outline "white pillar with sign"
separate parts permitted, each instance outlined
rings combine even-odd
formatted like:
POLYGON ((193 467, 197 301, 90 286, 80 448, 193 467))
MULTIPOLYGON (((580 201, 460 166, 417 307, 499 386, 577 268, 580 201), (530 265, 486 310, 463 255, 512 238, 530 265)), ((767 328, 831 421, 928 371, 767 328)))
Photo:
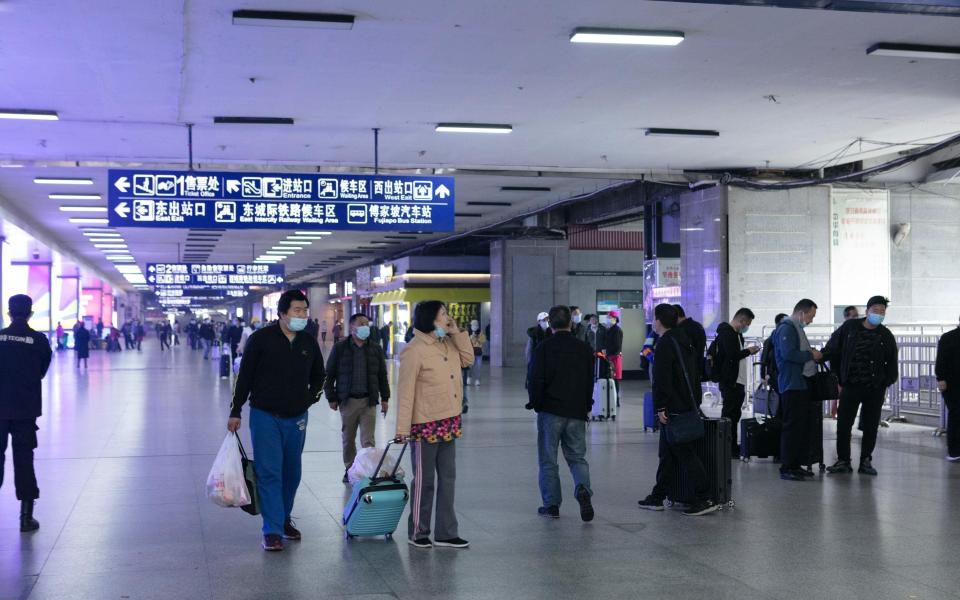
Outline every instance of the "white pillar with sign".
POLYGON ((849 305, 864 306, 868 298, 875 295, 891 296, 889 192, 885 190, 870 190, 834 188, 831 192, 831 213, 830 217, 831 251, 830 257, 831 273, 831 299, 833 307, 841 307, 849 305))

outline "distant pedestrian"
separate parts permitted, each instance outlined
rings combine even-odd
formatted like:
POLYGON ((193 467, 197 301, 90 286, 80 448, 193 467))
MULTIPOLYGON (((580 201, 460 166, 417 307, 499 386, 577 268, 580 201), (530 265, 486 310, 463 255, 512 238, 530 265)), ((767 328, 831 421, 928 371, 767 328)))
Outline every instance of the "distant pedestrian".
POLYGON ((74 348, 76 353, 77 363, 77 368, 79 368, 82 360, 84 368, 88 368, 88 364, 91 336, 89 331, 82 322, 78 322, 75 332, 75 341, 74 348))
POLYGON ((954 462, 960 461, 960 326, 942 335, 938 343, 935 371, 938 387, 942 395, 947 408, 947 443, 948 447, 947 460, 954 462))

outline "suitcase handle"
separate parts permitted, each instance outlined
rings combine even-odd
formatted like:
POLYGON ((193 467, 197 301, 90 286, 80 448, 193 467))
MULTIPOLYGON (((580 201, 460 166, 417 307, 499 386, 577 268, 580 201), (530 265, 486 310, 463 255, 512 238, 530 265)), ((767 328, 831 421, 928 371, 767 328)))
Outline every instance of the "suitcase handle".
POLYGON ((407 447, 407 443, 404 442, 400 453, 396 461, 394 469, 392 474, 386 477, 377 477, 379 473, 391 446, 397 443, 393 440, 389 440, 374 473, 374 477, 371 478, 371 482, 374 483, 390 479, 394 479, 399 468, 403 456, 407 447))

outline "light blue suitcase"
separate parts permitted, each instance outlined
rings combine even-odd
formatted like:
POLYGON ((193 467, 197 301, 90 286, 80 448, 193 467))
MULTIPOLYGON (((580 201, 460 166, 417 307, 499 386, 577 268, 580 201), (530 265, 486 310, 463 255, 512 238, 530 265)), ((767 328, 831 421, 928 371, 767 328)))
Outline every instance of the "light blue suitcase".
MULTIPOLYGON (((396 462, 393 473, 386 477, 365 478, 355 483, 351 497, 344 510, 343 521, 345 528, 345 538, 350 539, 359 536, 377 536, 382 535, 389 540, 396 529, 409 497, 409 491, 402 475, 398 476, 397 471, 406 448, 405 443, 396 462)), ((390 441, 375 471, 375 475, 379 474, 385 458, 394 442, 390 441)))

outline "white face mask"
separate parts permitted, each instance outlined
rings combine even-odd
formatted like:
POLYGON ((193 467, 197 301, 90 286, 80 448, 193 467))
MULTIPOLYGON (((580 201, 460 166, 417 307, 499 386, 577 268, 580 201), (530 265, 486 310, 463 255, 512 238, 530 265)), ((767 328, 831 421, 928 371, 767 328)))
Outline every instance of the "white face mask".
POLYGON ((582 316, 580 315, 574 315, 572 318, 573 322, 576 324, 580 324, 582 320, 582 316))
POLYGON ((550 324, 546 321, 541 321, 540 320, 539 325, 543 331, 544 330, 548 329, 549 325, 550 324))

